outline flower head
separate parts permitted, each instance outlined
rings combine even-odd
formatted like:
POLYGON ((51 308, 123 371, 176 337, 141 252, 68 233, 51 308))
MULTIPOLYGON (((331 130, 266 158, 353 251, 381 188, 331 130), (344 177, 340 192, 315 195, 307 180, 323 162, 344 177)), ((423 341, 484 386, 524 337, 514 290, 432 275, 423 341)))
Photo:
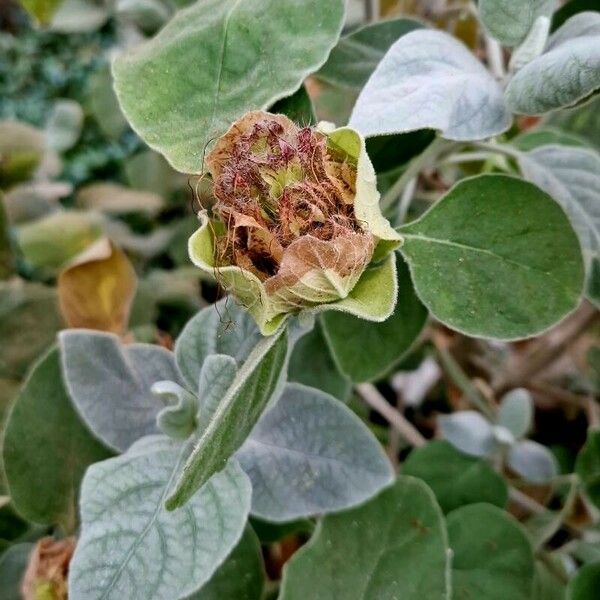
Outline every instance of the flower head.
POLYGON ((349 128, 335 129, 324 124, 318 128, 298 127, 285 116, 256 111, 243 116, 218 141, 206 161, 213 180, 215 200, 211 220, 206 213, 201 215, 202 227, 190 238, 190 256, 197 265, 214 273, 218 280, 244 304, 256 319, 263 333, 272 333, 288 315, 309 309, 337 308, 379 321, 388 316, 395 301, 395 282, 391 284, 393 290, 391 307, 385 307, 386 314, 369 314, 358 309, 350 296, 375 255, 377 262, 398 243, 400 238, 380 213, 373 169, 364 150, 364 142, 358 133, 349 128))

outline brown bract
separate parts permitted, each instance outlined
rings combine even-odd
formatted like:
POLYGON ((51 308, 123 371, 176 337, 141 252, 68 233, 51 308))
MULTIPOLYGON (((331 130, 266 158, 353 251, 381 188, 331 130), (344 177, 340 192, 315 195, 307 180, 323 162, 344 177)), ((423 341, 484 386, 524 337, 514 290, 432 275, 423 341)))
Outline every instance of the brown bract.
POLYGON ((371 259, 375 244, 375 238, 363 229, 354 214, 357 169, 356 160, 331 144, 323 133, 309 127, 298 127, 285 116, 256 111, 247 114, 235 123, 217 143, 206 161, 213 178, 216 201, 212 213, 224 226, 224 231, 216 237, 217 266, 236 265, 256 275, 270 294, 282 286, 290 287, 312 269, 329 270, 342 278, 362 271, 371 259))

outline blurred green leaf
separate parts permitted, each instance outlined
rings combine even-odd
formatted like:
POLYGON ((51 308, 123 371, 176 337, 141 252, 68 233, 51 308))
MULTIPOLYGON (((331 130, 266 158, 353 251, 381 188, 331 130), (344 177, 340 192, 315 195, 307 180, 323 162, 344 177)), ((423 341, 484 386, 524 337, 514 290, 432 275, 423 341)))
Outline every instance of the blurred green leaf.
POLYGON ((33 16, 40 25, 48 25, 61 4, 63 0, 20 0, 20 2, 27 12, 33 16))
POLYGON ((567 600, 596 600, 600 589, 600 562, 585 565, 576 573, 569 583, 567 590, 567 600))
POLYGON ((590 499, 596 506, 600 507, 600 430, 596 429, 590 429, 587 436, 587 440, 577 457, 575 470, 582 482, 587 493, 590 499))

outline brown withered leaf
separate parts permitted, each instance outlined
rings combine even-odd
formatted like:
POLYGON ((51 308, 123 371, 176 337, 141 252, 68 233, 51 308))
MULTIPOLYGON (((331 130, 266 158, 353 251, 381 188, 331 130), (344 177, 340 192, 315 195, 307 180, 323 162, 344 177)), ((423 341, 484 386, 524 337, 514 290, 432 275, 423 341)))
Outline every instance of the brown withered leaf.
POLYGON ((125 332, 129 319, 130 310, 137 286, 137 278, 134 269, 126 255, 106 238, 102 238, 78 257, 60 273, 58 280, 58 291, 61 311, 69 327, 76 328, 88 328, 111 332, 121 335, 125 332))
POLYGON ((74 537, 56 540, 50 537, 40 539, 34 548, 30 556, 29 561, 23 580, 21 591, 24 600, 39 600, 40 598, 56 600, 67 600, 67 587, 68 567, 74 551, 76 542, 74 537))

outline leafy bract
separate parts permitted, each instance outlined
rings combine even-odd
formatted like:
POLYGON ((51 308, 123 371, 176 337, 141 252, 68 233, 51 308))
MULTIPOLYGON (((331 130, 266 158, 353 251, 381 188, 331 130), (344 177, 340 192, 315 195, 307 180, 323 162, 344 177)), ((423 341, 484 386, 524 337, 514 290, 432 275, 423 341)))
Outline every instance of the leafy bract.
POLYGON ((66 388, 76 408, 91 431, 105 444, 118 451, 124 451, 134 442, 145 435, 156 432, 156 416, 164 404, 151 390, 153 383, 166 380, 180 382, 181 377, 176 366, 173 354, 164 348, 148 344, 132 344, 125 347, 116 335, 85 330, 67 330, 58 334, 66 388))
POLYGON ((70 401, 62 380, 58 349, 53 349, 34 366, 10 413, 4 430, 3 449, 4 468, 12 502, 23 516, 37 523, 60 524, 68 531, 73 531, 77 518, 77 503, 80 482, 87 466, 111 455, 89 432, 81 422, 70 401))
POLYGON ((419 219, 399 229, 405 240, 401 250, 409 265, 417 294, 436 318, 453 328, 469 335, 505 339, 521 338, 539 333, 560 320, 578 305, 583 285, 583 263, 579 243, 570 223, 560 206, 536 186, 516 178, 502 175, 480 175, 460 182, 443 198, 419 219))
POLYGON ((443 600, 450 598, 449 566, 450 558, 448 551, 446 531, 441 512, 431 492, 425 484, 411 477, 399 477, 395 484, 361 507, 340 514, 326 516, 318 527, 310 542, 294 555, 285 566, 280 600, 321 600, 325 598, 343 598, 347 600, 371 600, 400 597, 404 600, 436 599, 443 600))
POLYGON ((508 46, 514 46, 522 42, 529 32, 537 19, 542 16, 550 17, 557 4, 557 0, 479 0, 479 12, 481 20, 487 30, 501 43, 508 46))
POLYGON ((530 600, 532 589, 534 573, 533 553, 528 541, 518 523, 500 509, 489 504, 473 504, 457 509, 448 515, 447 520, 449 541, 453 552, 452 571, 453 594, 456 598, 471 597, 480 600, 530 600))
POLYGON ((124 455, 93 465, 87 472, 82 485, 81 502, 82 532, 70 567, 68 592, 75 598, 118 600, 125 598, 141 598, 145 600, 186 597, 199 590, 221 564, 241 537, 249 510, 251 490, 249 481, 236 462, 230 461, 219 474, 215 475, 189 503, 185 511, 169 512, 164 508, 164 499, 179 462, 187 450, 180 445, 158 435, 140 440, 124 455))
POLYGON ((362 422, 342 403, 325 393, 299 384, 288 384, 275 406, 264 414, 236 456, 253 484, 252 514, 269 521, 282 522, 317 514, 341 510, 365 501, 391 482, 393 477, 391 466, 377 441, 362 422))
POLYGON ((326 62, 317 73, 317 77, 331 84, 343 87, 348 87, 360 90, 373 72, 392 44, 404 35, 416 29, 422 28, 423 24, 413 19, 400 18, 381 21, 367 25, 341 38, 331 52, 326 62))
POLYGON ((508 494, 507 486, 503 479, 483 460, 463 454, 455 450, 447 441, 433 441, 421 448, 413 450, 402 467, 402 474, 420 478, 431 487, 443 511, 447 513, 464 505, 482 502, 486 502, 502 508, 506 505, 508 494))
MULTIPOLYGON (((557 145, 546 145, 534 149, 520 156, 519 163, 524 176, 553 197, 563 208, 569 216, 581 243, 589 278, 595 270, 600 269, 600 155, 591 149, 557 145)), ((588 294, 590 290, 590 282, 588 286, 588 294)), ((594 298, 599 303, 600 298, 594 298)))
POLYGON ((219 472, 230 457, 239 449, 250 433, 277 389, 280 378, 280 372, 284 367, 288 347, 287 332, 280 333, 264 339, 256 345, 236 375, 217 407, 209 423, 202 432, 185 464, 166 501, 167 509, 172 510, 181 506, 215 473, 219 472))
POLYGON ((401 258, 397 256, 396 263, 398 278, 398 299, 393 314, 382 323, 370 323, 348 314, 333 312, 325 313, 322 317, 323 331, 332 354, 341 371, 354 382, 361 382, 375 380, 385 375, 410 349, 424 326, 427 316, 427 311, 416 295, 412 284, 407 266, 401 258))
POLYGON ((210 140, 223 133, 232 122, 250 109, 265 108, 296 90, 307 75, 321 66, 339 36, 344 16, 343 0, 298 0, 291 2, 276 0, 208 0, 179 11, 153 39, 119 56, 113 64, 115 87, 122 109, 133 127, 149 145, 162 153, 177 170, 190 173, 202 172, 203 153, 210 140))
POLYGON ((511 117, 506 109, 500 86, 465 46, 448 34, 439 31, 417 30, 405 35, 390 48, 363 89, 356 103, 349 124, 366 136, 405 132, 426 128, 439 130, 443 137, 454 140, 466 140, 481 139, 501 133, 510 127, 511 117))
POLYGON ((571 18, 557 31, 550 38, 546 52, 523 67, 508 84, 505 95, 509 107, 516 113, 536 115, 573 105, 590 95, 600 87, 600 13, 590 11, 581 13, 571 18))

